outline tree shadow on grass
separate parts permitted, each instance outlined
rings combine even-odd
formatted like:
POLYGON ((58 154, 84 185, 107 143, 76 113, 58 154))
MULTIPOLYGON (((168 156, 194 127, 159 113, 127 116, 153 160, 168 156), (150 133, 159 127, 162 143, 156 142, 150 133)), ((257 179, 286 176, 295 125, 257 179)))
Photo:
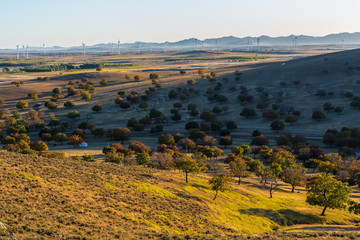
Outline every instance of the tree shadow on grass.
POLYGON ((311 224, 322 223, 326 220, 324 218, 311 214, 306 214, 295 211, 288 209, 273 210, 269 209, 264 209, 254 208, 252 209, 241 209, 240 208, 239 213, 244 214, 262 217, 267 218, 272 221, 282 226, 289 226, 299 224, 311 224))

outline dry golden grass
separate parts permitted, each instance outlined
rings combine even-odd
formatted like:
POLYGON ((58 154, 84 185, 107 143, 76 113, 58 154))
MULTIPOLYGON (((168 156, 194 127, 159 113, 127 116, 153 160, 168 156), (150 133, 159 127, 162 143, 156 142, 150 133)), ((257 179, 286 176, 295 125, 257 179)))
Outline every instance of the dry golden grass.
MULTIPOLYGON (((268 190, 259 185, 257 179, 246 180, 242 186, 231 184, 232 191, 220 193, 216 201, 211 201, 214 194, 208 184, 208 175, 191 176, 189 184, 184 184, 184 175, 174 171, 164 171, 136 166, 129 166, 100 162, 93 163, 63 159, 49 159, 0 151, 0 189, 1 197, 0 206, 1 212, 0 221, 20 239, 165 239, 169 238, 180 239, 184 238, 211 239, 225 239, 249 236, 244 234, 251 234, 287 230, 287 226, 293 226, 288 230, 292 233, 275 233, 271 236, 293 236, 313 225, 328 224, 344 225, 344 230, 350 229, 357 230, 353 223, 360 222, 360 217, 341 211, 329 211, 326 217, 320 217, 321 210, 305 204, 305 193, 293 193, 283 190, 275 192, 273 200, 268 197, 268 190), (297 228, 297 224, 303 224, 297 228)), ((10 234, 1 229, 1 239, 7 239, 10 234)), ((253 240, 265 235, 249 235, 253 240)), ((303 233, 312 236, 316 233, 303 233)))

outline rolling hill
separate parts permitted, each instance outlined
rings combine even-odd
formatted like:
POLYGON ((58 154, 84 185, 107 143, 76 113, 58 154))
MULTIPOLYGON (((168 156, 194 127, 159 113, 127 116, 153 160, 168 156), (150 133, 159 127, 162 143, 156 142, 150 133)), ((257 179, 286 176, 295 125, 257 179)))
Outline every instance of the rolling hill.
MULTIPOLYGON (((100 162, 93 163, 66 159, 55 159, 24 155, 0 151, 0 190, 1 196, 0 207, 1 211, 0 220, 8 230, 0 227, 0 239, 9 239, 11 235, 19 239, 227 239, 231 238, 244 239, 261 239, 265 236, 272 236, 274 240, 299 237, 312 239, 331 236, 336 233, 324 233, 323 230, 331 231, 332 227, 321 224, 335 224, 337 230, 356 231, 355 223, 360 221, 359 217, 345 212, 331 211, 324 217, 320 217, 320 209, 305 204, 305 190, 299 189, 298 193, 289 193, 289 187, 283 184, 280 190, 276 191, 272 199, 268 197, 268 190, 254 178, 244 181, 243 185, 231 184, 231 191, 221 192, 216 200, 212 200, 214 193, 209 187, 208 181, 209 175, 191 176, 189 184, 184 184, 184 175, 178 172, 100 162), (311 233, 303 230, 312 227, 319 229, 311 233), (264 232, 274 232, 263 235, 264 232)), ((357 236, 355 232, 343 233, 342 236, 357 236)))

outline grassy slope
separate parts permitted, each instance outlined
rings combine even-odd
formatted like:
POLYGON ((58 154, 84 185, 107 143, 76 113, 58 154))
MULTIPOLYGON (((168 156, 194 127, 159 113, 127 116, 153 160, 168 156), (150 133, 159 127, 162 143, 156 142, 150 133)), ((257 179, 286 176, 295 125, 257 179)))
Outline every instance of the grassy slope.
POLYGON ((21 239, 61 238, 68 239, 77 239, 83 236, 87 239, 140 238, 146 239, 151 237, 156 238, 162 233, 200 235, 211 233, 211 236, 227 236, 245 233, 255 233, 270 232, 283 226, 294 224, 351 224, 360 218, 345 212, 329 211, 326 217, 319 217, 320 209, 310 207, 304 203, 305 194, 277 191, 273 199, 268 198, 268 192, 258 186, 255 180, 251 180, 243 186, 232 185, 232 191, 221 193, 216 201, 212 201, 213 193, 209 188, 206 174, 190 178, 190 184, 184 184, 184 174, 171 171, 162 171, 141 167, 117 165, 103 162, 91 163, 70 160, 48 159, 15 154, 0 151, 0 207, 1 211, 0 220, 21 239))

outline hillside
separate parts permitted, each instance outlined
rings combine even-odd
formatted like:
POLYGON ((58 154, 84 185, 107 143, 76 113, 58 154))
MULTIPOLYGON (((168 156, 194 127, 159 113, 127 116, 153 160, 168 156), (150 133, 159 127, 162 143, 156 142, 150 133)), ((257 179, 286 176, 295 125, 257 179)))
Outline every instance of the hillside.
MULTIPOLYGON (((184 174, 173 171, 164 171, 141 167, 120 165, 101 162, 93 163, 63 159, 49 159, 0 151, 0 192, 1 196, 0 207, 0 221, 19 239, 166 239, 170 237, 177 239, 211 239, 232 238, 236 236, 247 237, 240 234, 249 234, 280 231, 271 235, 285 240, 287 236, 316 238, 322 236, 326 238, 332 234, 320 232, 333 229, 322 224, 338 225, 335 230, 356 231, 355 223, 360 221, 360 217, 343 212, 330 210, 326 217, 320 217, 320 209, 305 204, 305 193, 302 189, 297 193, 290 193, 288 186, 282 185, 280 190, 275 192, 273 200, 268 197, 268 190, 258 183, 257 179, 246 180, 242 186, 231 184, 232 190, 220 194, 216 201, 212 200, 214 192, 210 190, 208 183, 208 175, 190 176, 190 184, 184 184, 184 174), (298 232, 314 226, 315 233, 283 233, 287 226, 294 225, 292 231, 298 232)), ((9 239, 9 233, 0 229, 1 239, 9 239)), ((250 235, 254 239, 259 239, 263 235, 250 235)), ((334 236, 349 236, 342 233, 334 236)), ((347 233, 354 237, 357 233, 347 233)))

